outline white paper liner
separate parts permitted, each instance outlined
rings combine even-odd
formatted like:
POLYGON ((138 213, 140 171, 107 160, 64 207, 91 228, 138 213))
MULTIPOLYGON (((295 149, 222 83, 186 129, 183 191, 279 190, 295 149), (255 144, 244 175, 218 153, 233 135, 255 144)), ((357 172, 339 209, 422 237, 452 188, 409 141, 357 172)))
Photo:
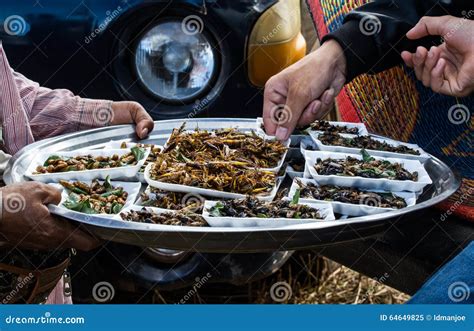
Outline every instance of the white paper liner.
MULTIPOLYGON (((385 142, 393 146, 405 146, 411 148, 420 152, 420 155, 416 155, 383 151, 378 150, 366 149, 371 156, 375 156, 389 158, 399 158, 415 160, 419 160, 423 162, 430 158, 429 154, 428 154, 416 144, 412 144, 400 142, 392 139, 386 138, 380 138, 372 136, 370 137, 373 139, 381 142, 385 142)), ((310 135, 313 141, 318 148, 318 150, 332 152, 344 153, 353 154, 358 154, 363 148, 358 148, 348 147, 329 145, 323 144, 319 138, 320 132, 312 131, 310 135)), ((346 138, 351 138, 355 135, 346 134, 339 134, 346 138)))
MULTIPOLYGON (((290 145, 293 146, 298 146, 302 140, 309 136, 307 135, 309 134, 292 134, 290 137, 291 142, 290 145)), ((257 117, 256 122, 256 132, 261 135, 263 135, 267 137, 274 138, 274 137, 267 135, 265 131, 260 127, 263 123, 263 118, 261 117, 257 117)))
MULTIPOLYGON (((174 192, 178 192, 189 193, 199 195, 203 195, 216 198, 231 199, 235 199, 244 198, 247 196, 244 194, 234 193, 215 190, 195 187, 184 185, 167 183, 151 179, 150 172, 152 164, 149 164, 145 170, 145 179, 148 184, 153 187, 168 191, 174 192)), ((273 200, 276 194, 284 176, 277 177, 276 184, 271 192, 263 194, 253 195, 258 199, 264 201, 269 201, 273 200)))
MULTIPOLYGON (((135 147, 138 143, 125 140, 111 140, 111 141, 107 143, 104 147, 104 149, 121 149, 121 145, 124 141, 127 145, 126 149, 127 148, 130 148, 135 147)), ((144 173, 139 171, 136 176, 138 180, 142 183, 146 183, 144 176, 144 173)), ((157 147, 162 151, 163 150, 163 146, 161 145, 155 144, 151 144, 157 147)), ((145 161, 144 165, 148 164, 145 161)))
POLYGON ((204 205, 203 213, 202 215, 209 225, 215 227, 280 227, 284 226, 309 223, 317 222, 332 221, 335 219, 331 204, 319 203, 300 203, 318 209, 320 214, 324 218, 320 219, 300 219, 278 218, 264 218, 250 217, 246 218, 234 217, 214 217, 209 214, 210 208, 214 206, 219 201, 206 201, 204 205))
POLYGON ((26 172, 25 176, 33 180, 46 183, 57 182, 60 180, 69 180, 91 181, 94 179, 104 179, 109 175, 111 180, 126 179, 133 179, 136 175, 150 153, 150 149, 146 147, 144 157, 136 165, 130 166, 125 166, 113 168, 97 169, 78 171, 73 171, 57 173, 33 174, 36 170, 36 166, 42 166, 48 157, 55 155, 62 157, 72 157, 84 155, 90 155, 94 157, 103 156, 111 156, 115 154, 119 155, 119 157, 130 152, 130 149, 103 149, 60 152, 50 152, 38 155, 31 163, 26 172))
MULTIPOLYGON (((124 191, 128 193, 128 195, 124 205, 121 211, 122 211, 134 204, 141 187, 141 183, 133 182, 129 182, 111 181, 111 185, 116 188, 117 187, 122 187, 124 191)), ((61 190, 61 202, 57 206, 49 204, 48 209, 53 213, 58 214, 63 214, 67 212, 72 213, 83 214, 64 207, 64 203, 68 198, 71 193, 71 191, 65 188, 61 185, 57 183, 51 183, 51 185, 60 190, 61 190)), ((115 218, 116 214, 92 214, 91 215, 99 217, 108 218, 115 218)), ((92 181, 85 181, 86 184, 90 185, 92 181)), ((104 181, 100 181, 101 185, 104 181)))
POLYGON ((306 150, 307 152, 309 148, 312 148, 313 151, 318 150, 318 146, 316 145, 310 136, 308 136, 300 142, 300 151, 304 158, 305 157, 306 150))
MULTIPOLYGON (((149 212, 157 214, 169 213, 173 213, 180 212, 177 210, 173 210, 154 207, 141 206, 135 205, 131 205, 126 208, 122 209, 121 213, 125 213, 131 211, 141 211, 144 209, 149 212)), ((194 226, 170 225, 158 224, 148 223, 141 223, 147 225, 149 229, 156 229, 165 228, 169 229, 170 227, 175 228, 197 228, 194 226)), ((114 219, 116 219, 120 220, 124 222, 132 222, 130 221, 126 221, 121 218, 120 214, 116 215, 114 215, 114 219)))
POLYGON ((356 187, 370 189, 377 189, 386 191, 397 192, 403 191, 416 192, 420 191, 427 185, 431 184, 432 182, 427 172, 422 164, 417 160, 409 160, 397 158, 388 158, 374 157, 374 159, 385 160, 394 163, 400 163, 404 168, 410 172, 418 171, 418 181, 403 180, 391 180, 380 178, 371 178, 330 175, 319 175, 316 171, 314 167, 317 158, 325 159, 329 158, 336 159, 344 159, 349 156, 362 160, 361 154, 348 154, 331 152, 315 151, 306 151, 305 157, 308 169, 312 177, 321 185, 328 184, 335 185, 356 187))
MULTIPOLYGON (((366 127, 363 123, 341 122, 335 121, 328 121, 330 125, 337 126, 345 126, 348 128, 358 128, 359 132, 355 135, 367 135, 369 134, 366 127)), ((308 130, 309 134, 314 133, 321 133, 326 131, 318 130, 308 130)))
MULTIPOLYGON (((331 204, 335 213, 353 216, 362 216, 383 213, 388 211, 399 210, 394 208, 385 208, 366 205, 346 203, 337 201, 333 201, 319 200, 311 198, 306 198, 301 196, 299 200, 300 203, 310 202, 327 203, 331 204)), ((391 193, 404 199, 408 207, 416 204, 416 195, 412 192, 393 192, 391 193)), ((291 200, 299 186, 294 179, 287 197, 291 200)), ((304 184, 312 183, 317 186, 319 186, 318 182, 314 179, 296 178, 304 184)), ((370 189, 358 188, 369 192, 382 193, 390 193, 386 191, 370 189)))

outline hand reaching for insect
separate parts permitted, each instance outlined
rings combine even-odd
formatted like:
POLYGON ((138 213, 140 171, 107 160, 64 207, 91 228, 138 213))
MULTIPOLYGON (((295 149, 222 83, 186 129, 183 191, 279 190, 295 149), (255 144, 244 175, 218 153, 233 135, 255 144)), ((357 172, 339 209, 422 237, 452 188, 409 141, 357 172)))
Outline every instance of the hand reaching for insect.
POLYGON ((346 60, 341 47, 335 40, 329 40, 318 49, 269 79, 265 86, 263 113, 263 120, 267 134, 274 135, 280 140, 288 139, 295 127, 309 124, 315 120, 323 117, 330 110, 335 97, 343 87, 346 77, 346 60))
POLYGON ((407 34, 408 39, 418 39, 429 35, 436 36, 442 36, 445 40, 441 45, 432 47, 429 51, 425 48, 421 46, 417 48, 416 53, 411 53, 407 51, 402 52, 402 58, 408 67, 414 68, 415 72, 417 78, 422 81, 424 86, 429 87, 435 92, 448 95, 460 97, 466 96, 474 91, 474 22, 468 19, 449 16, 443 16, 441 17, 423 17, 407 34))

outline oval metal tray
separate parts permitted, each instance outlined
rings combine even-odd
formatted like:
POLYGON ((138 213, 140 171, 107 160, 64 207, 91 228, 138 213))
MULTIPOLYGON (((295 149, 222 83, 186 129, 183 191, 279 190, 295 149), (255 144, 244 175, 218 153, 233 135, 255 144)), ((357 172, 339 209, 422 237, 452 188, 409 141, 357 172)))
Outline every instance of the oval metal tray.
MULTIPOLYGON (((381 214, 352 218, 345 220, 305 224, 278 228, 238 228, 208 227, 202 228, 161 226, 115 220, 110 220, 89 215, 77 215, 64 210, 56 212, 66 218, 83 224, 92 232, 106 240, 147 247, 160 247, 178 250, 208 252, 255 252, 298 249, 330 244, 343 241, 355 240, 374 235, 383 231, 393 222, 416 221, 416 217, 423 214, 423 209, 430 207, 446 199, 460 187, 460 180, 447 165, 433 157, 423 163, 434 184, 425 188, 416 205, 397 211, 392 211, 381 214)), ((12 158, 4 175, 4 181, 8 184, 26 181, 24 174, 34 156, 39 152, 43 153, 48 152, 75 150, 87 147, 98 148, 113 140, 136 139, 133 125, 123 125, 96 129, 68 134, 37 142, 24 148, 12 158)), ((216 119, 187 119, 187 128, 215 129, 232 126, 245 130, 255 129, 255 119, 216 119)), ((181 125, 184 120, 155 121, 155 129, 145 143, 164 144, 172 129, 181 125)))

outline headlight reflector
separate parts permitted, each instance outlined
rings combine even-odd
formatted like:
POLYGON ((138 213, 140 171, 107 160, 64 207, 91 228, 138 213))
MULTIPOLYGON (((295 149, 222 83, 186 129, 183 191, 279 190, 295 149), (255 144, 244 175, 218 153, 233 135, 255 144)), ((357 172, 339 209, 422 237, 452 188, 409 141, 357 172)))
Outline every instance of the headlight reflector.
POLYGON ((148 31, 138 43, 135 54, 135 65, 138 76, 145 87, 153 94, 162 99, 170 101, 188 101, 197 98, 208 86, 213 76, 216 62, 215 55, 210 42, 206 35, 198 31, 192 34, 184 30, 180 21, 167 21, 158 24, 148 31))

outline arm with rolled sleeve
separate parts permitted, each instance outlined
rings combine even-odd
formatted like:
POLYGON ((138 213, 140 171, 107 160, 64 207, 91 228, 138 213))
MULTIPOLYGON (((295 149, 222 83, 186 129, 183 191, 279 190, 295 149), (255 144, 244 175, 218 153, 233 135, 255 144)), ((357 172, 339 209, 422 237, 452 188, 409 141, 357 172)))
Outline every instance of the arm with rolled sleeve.
POLYGON ((112 118, 112 102, 107 100, 95 100, 82 98, 65 89, 51 89, 43 87, 11 69, 3 49, 0 44, 0 120, 2 127, 3 149, 10 154, 14 154, 23 147, 37 140, 46 138, 61 134, 108 125, 112 118))

